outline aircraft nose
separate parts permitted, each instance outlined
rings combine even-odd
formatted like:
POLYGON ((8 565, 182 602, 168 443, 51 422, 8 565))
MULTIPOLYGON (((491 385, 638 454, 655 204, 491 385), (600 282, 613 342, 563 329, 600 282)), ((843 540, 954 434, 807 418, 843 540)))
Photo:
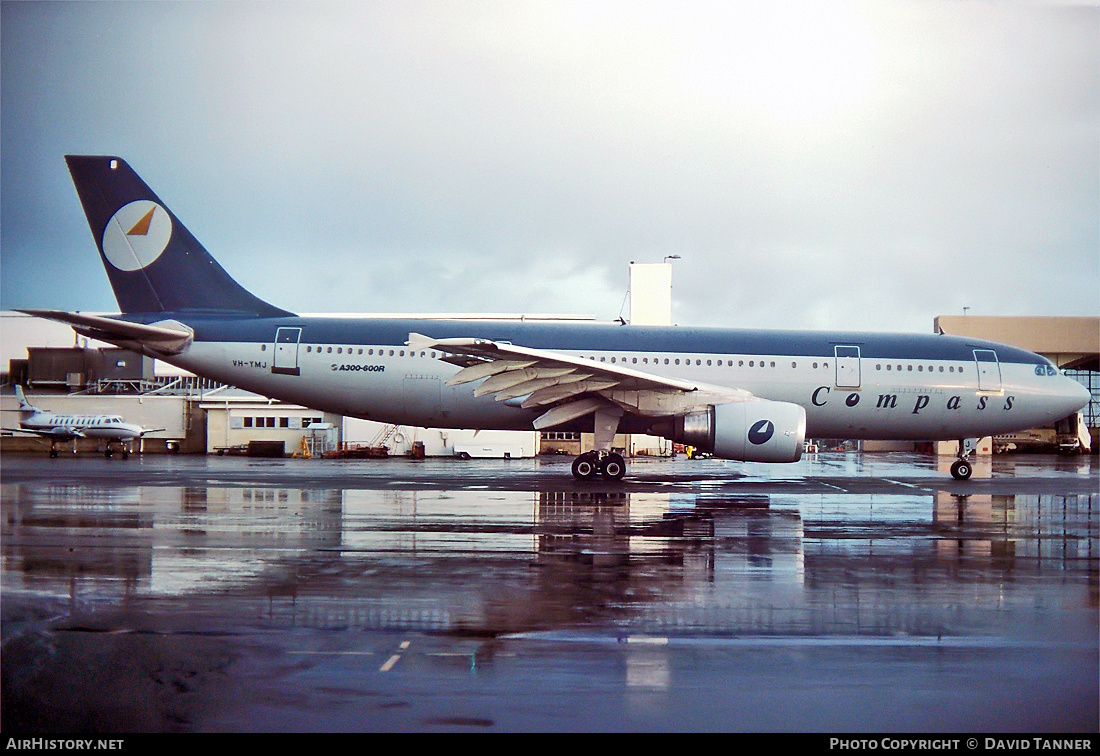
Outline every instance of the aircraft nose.
POLYGON ((1090 392, 1086 387, 1074 380, 1066 377, 1062 393, 1066 401, 1067 415, 1074 413, 1082 409, 1091 401, 1092 397, 1090 392))

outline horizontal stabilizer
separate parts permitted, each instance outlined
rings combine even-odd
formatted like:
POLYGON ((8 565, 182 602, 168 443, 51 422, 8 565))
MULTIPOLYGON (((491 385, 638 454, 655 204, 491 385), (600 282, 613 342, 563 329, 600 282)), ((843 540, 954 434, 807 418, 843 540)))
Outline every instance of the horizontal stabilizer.
POLYGON ((166 354, 177 354, 186 350, 193 340, 193 330, 176 321, 165 321, 152 325, 148 325, 99 316, 88 315, 79 313, 53 310, 34 310, 26 309, 18 311, 34 316, 69 324, 81 334, 110 343, 129 342, 136 342, 154 351, 166 354))

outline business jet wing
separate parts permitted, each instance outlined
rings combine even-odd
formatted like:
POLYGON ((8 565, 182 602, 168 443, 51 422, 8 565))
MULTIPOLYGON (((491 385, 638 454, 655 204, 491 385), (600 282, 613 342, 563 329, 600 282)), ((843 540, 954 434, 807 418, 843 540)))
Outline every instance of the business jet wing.
POLYGON ((57 441, 67 441, 76 438, 86 438, 85 434, 74 428, 59 426, 47 429, 5 428, 2 430, 13 433, 21 433, 28 434, 57 441))
POLYGON ((407 345, 416 350, 434 349, 458 356, 461 369, 445 383, 451 386, 483 380, 474 390, 475 396, 493 395, 497 401, 518 400, 521 407, 548 410, 533 422, 536 430, 554 427, 611 405, 636 414, 654 418, 679 416, 705 405, 752 400, 751 392, 665 377, 614 363, 599 362, 552 350, 534 349, 508 343, 474 338, 435 339, 411 332, 407 345))
POLYGON ((162 354, 178 354, 186 350, 191 343, 194 335, 192 329, 174 320, 168 320, 149 325, 131 322, 107 317, 55 310, 22 309, 17 311, 34 316, 66 323, 79 333, 94 339, 130 348, 143 346, 162 354))

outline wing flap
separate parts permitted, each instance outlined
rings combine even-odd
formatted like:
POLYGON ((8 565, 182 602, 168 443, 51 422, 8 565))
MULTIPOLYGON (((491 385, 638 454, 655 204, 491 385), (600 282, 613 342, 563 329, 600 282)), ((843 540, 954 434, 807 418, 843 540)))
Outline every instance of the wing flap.
POLYGON ((606 401, 595 397, 591 397, 555 407, 537 418, 533 423, 533 427, 537 430, 542 430, 560 425, 595 412, 602 407, 609 406, 606 401))
POLYGON ((506 371, 523 369, 536 364, 534 360, 501 360, 497 361, 480 361, 473 365, 465 367, 445 382, 447 386, 459 385, 490 377, 506 371))
POLYGON ((561 384, 533 391, 530 396, 521 403, 522 407, 529 408, 545 406, 585 393, 594 393, 612 388, 616 385, 616 381, 593 379, 588 379, 573 383, 561 384))
POLYGON ((736 388, 705 384, 660 375, 615 364, 556 351, 529 348, 508 343, 474 338, 434 339, 422 334, 410 333, 407 345, 417 350, 432 349, 444 352, 442 359, 463 367, 445 383, 450 387, 481 380, 472 393, 477 397, 493 395, 496 400, 512 402, 525 409, 547 409, 535 422, 536 429, 555 426, 594 412, 599 408, 613 408, 652 418, 680 416, 704 405, 752 399, 752 393, 736 388))
MULTIPOLYGON (((620 365, 594 361, 556 351, 534 349, 501 342, 470 338, 435 339, 421 334, 410 333, 407 345, 415 349, 435 349, 474 356, 497 363, 503 361, 532 361, 526 367, 537 365, 539 369, 568 367, 592 373, 604 379, 611 379, 624 388, 650 389, 663 388, 686 392, 695 391, 700 387, 697 383, 663 376, 633 369, 620 365)), ((461 371, 449 380, 456 380, 462 375, 461 371)))

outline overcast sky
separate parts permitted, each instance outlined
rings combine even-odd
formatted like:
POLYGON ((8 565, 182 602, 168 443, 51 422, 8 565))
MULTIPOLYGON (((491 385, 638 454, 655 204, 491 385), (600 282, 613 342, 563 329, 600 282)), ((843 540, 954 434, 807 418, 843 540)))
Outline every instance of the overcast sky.
POLYGON ((609 320, 625 313, 629 262, 674 262, 673 318, 683 325, 929 332, 936 314, 1100 315, 1100 11, 1095 3, 925 2, 538 2, 261 2, 2 3, 0 306, 118 311, 62 157, 67 153, 123 156, 237 281, 271 303, 299 312, 505 312, 585 314, 609 320))

